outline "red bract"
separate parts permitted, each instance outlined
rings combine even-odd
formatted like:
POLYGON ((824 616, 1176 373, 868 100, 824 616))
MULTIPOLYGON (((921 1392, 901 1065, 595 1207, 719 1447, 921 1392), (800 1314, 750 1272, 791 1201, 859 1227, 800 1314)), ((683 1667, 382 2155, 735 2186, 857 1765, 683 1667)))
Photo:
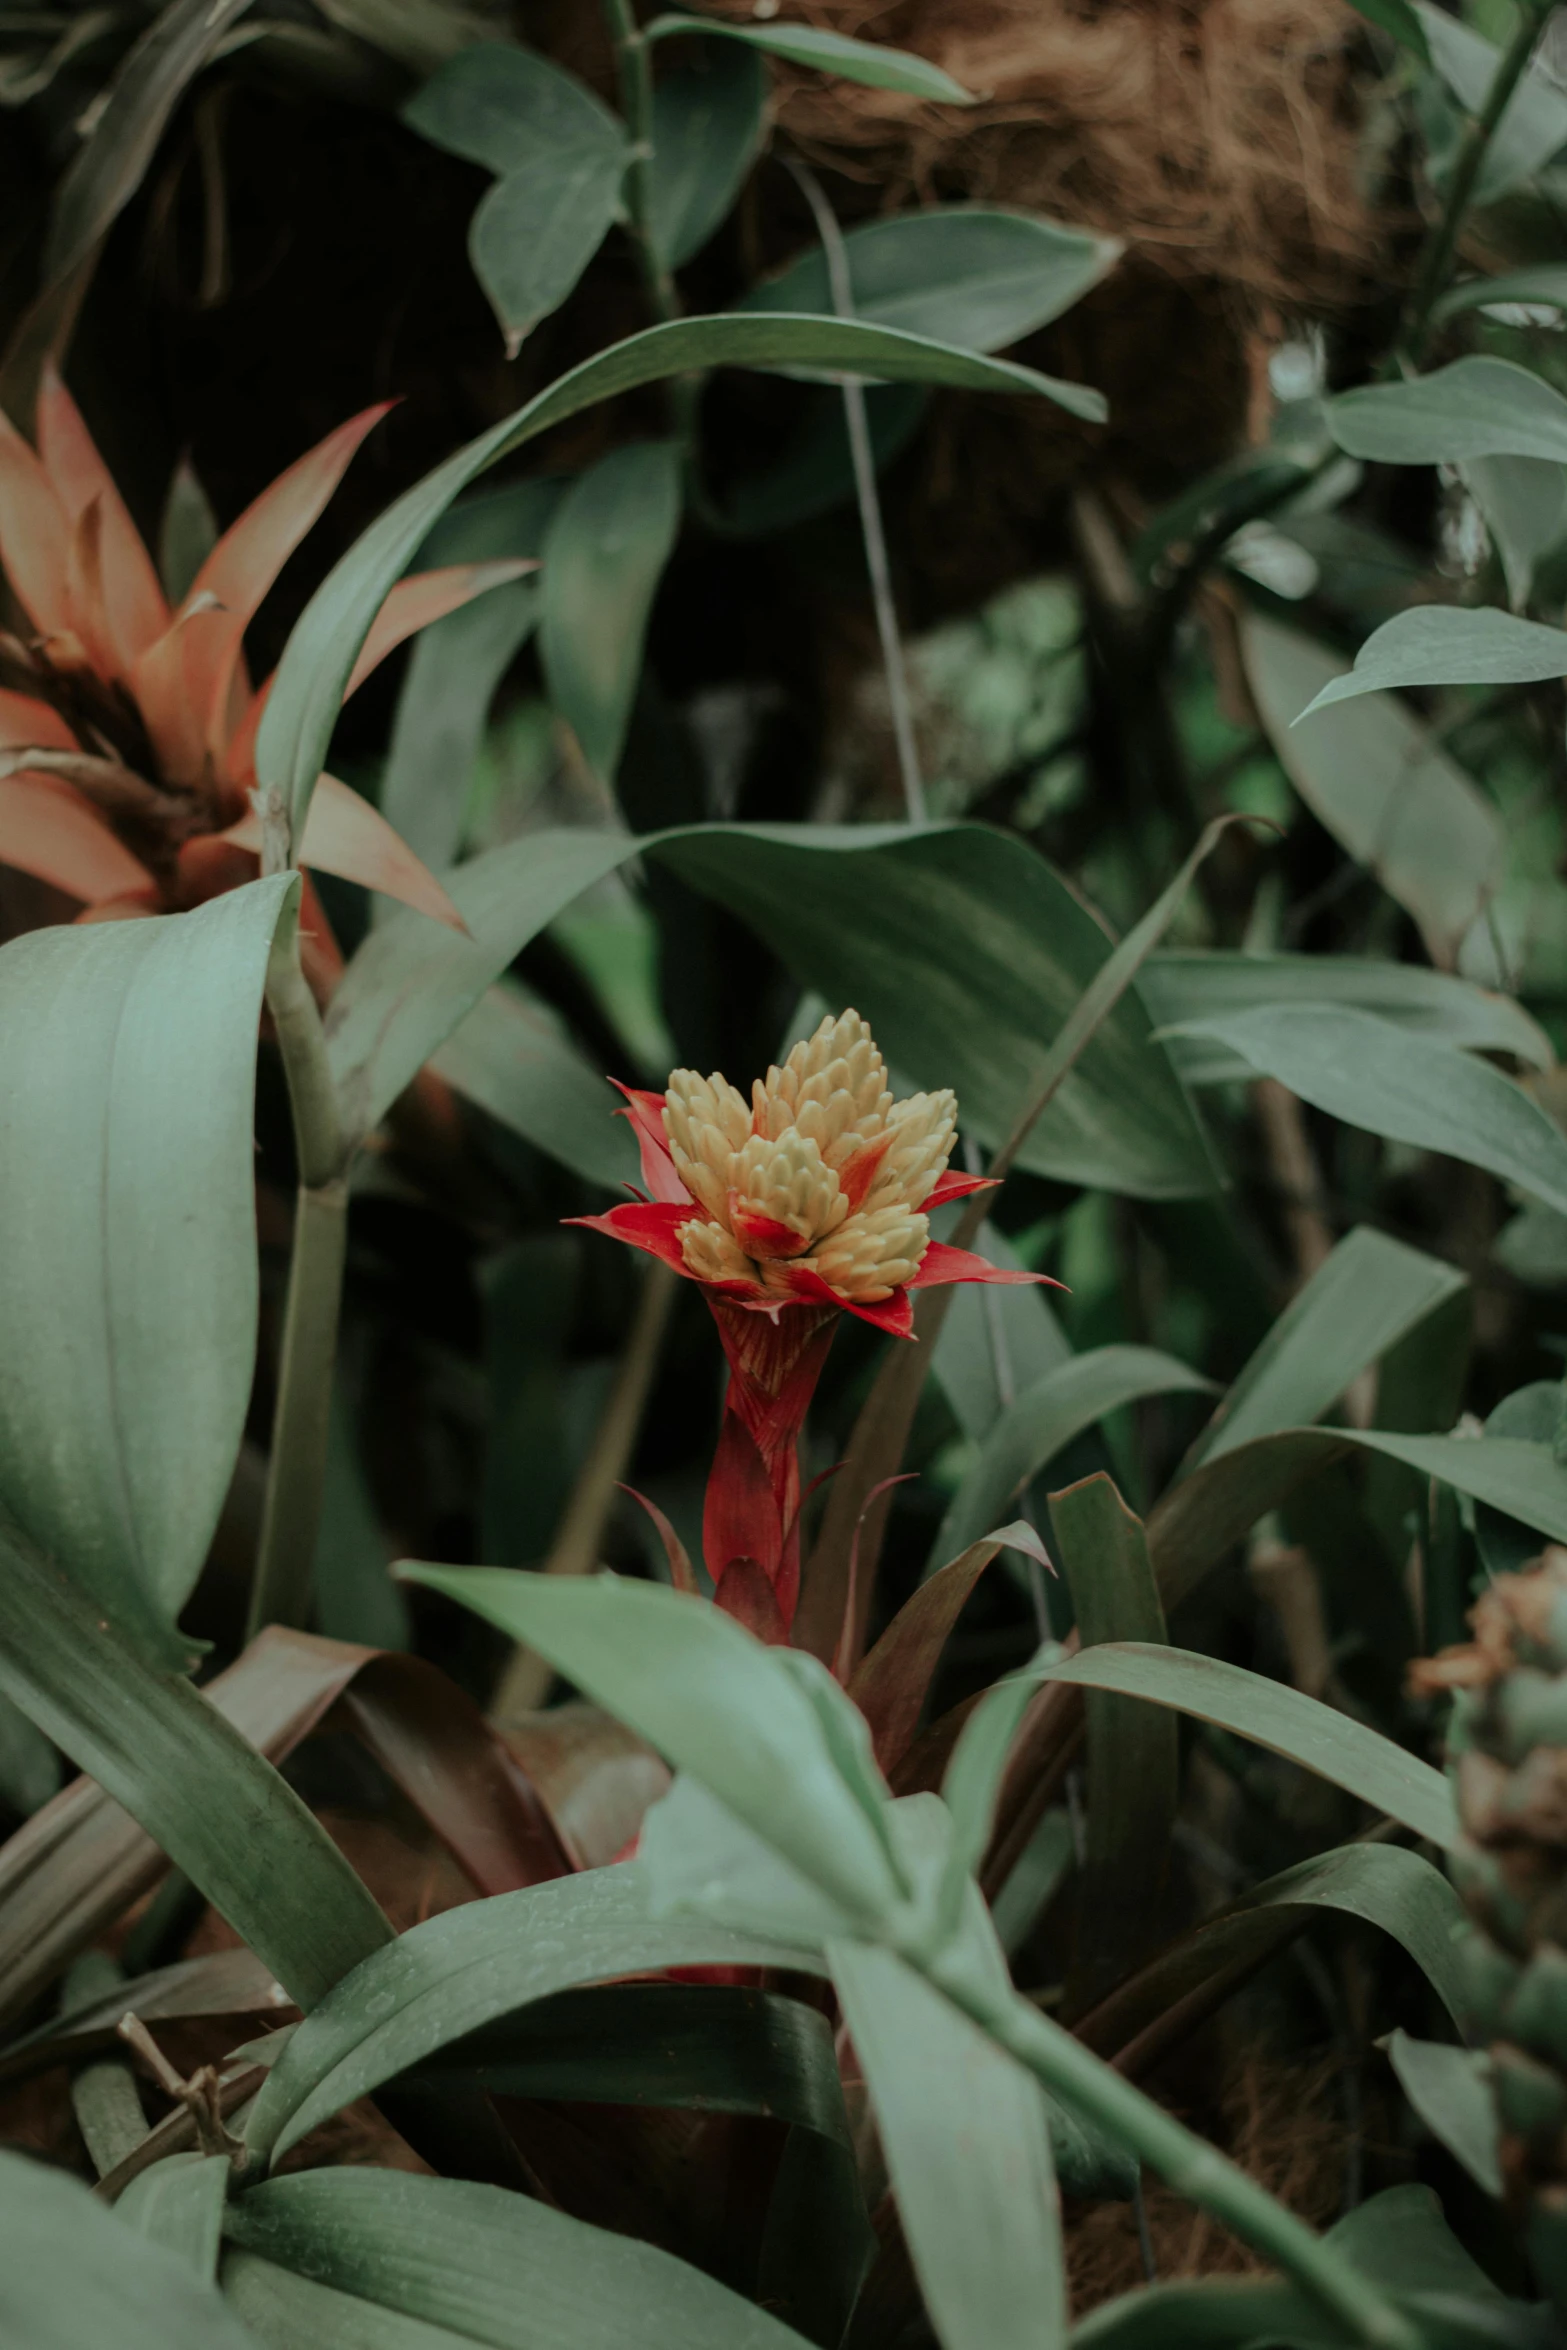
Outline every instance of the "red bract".
MULTIPOLYGON (((260 824, 250 805, 256 734, 271 680, 252 688, 243 653, 243 636, 284 563, 323 510, 362 441, 391 405, 383 402, 350 419, 282 474, 216 542, 177 608, 171 608, 148 553, 68 391, 51 370, 37 404, 37 452, 0 414, 0 566, 32 629, 26 640, 0 633, 0 858, 84 901, 84 920, 181 910, 257 874, 260 824)), ((374 887, 461 929, 461 918, 439 882, 369 803, 331 775, 320 777, 300 845, 304 862, 374 887)), ((531 564, 494 561, 435 570, 398 582, 385 601, 350 680, 349 693, 405 637, 531 564)), ((313 977, 323 991, 340 965, 309 883, 302 927, 313 948, 313 977)))
MULTIPOLYGON (((721 1077, 676 1070, 664 1095, 622 1087, 638 1139, 647 1198, 578 1221, 655 1255, 703 1288, 731 1369, 723 1424, 708 1487, 702 1544, 718 1602, 766 1640, 787 1640, 798 1600, 800 1488, 797 1441, 840 1316, 845 1311, 898 1338, 912 1337, 912 1289, 959 1282, 1031 1282, 1046 1276, 1000 1269, 981 1256, 930 1239, 928 1211, 983 1188, 985 1179, 945 1172, 955 1132, 956 1102, 949 1091, 895 1102, 869 1028, 853 1010, 827 1020, 753 1087, 750 1105, 721 1077)), ((690 1565, 667 1523, 656 1513, 676 1581, 695 1587, 690 1565)))

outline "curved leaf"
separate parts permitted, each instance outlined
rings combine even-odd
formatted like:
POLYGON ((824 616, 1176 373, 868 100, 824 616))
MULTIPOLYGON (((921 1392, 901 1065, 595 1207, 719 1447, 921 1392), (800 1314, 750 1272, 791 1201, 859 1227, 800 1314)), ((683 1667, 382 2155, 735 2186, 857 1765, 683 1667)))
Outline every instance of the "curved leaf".
POLYGON ((812 68, 850 81, 944 103, 967 105, 976 102, 971 94, 939 68, 915 54, 880 44, 871 44, 804 24, 784 22, 745 24, 683 13, 668 13, 655 18, 644 30, 644 38, 653 42, 676 35, 701 33, 740 41, 796 65, 812 68))
POLYGON ((578 78, 535 51, 508 43, 476 42, 446 61, 402 108, 402 120, 430 142, 500 176, 529 164, 540 152, 564 162, 580 151, 624 160, 625 131, 617 116, 578 78))
POLYGON ((1498 2140, 1499 2127, 1488 2053, 1451 2044, 1418 2041, 1396 2028, 1386 2044, 1389 2060, 1402 2088, 1420 2119, 1488 2194, 1500 2199, 1504 2190, 1498 2140))
POLYGON ((1567 268, 1559 264, 1543 264, 1491 277, 1473 277, 1448 288, 1433 308, 1433 320, 1439 323, 1468 309, 1496 305, 1523 305, 1567 309, 1567 268))
POLYGON ((606 1083, 566 1035, 552 1012, 513 982, 503 980, 484 994, 435 1053, 431 1064, 438 1075, 496 1120, 590 1182, 617 1191, 638 1174, 637 1152, 626 1121, 610 1116, 606 1083))
MULTIPOLYGON (((1567 144, 1567 94, 1554 74, 1532 63, 1526 65, 1487 143, 1473 197, 1486 204, 1535 172, 1567 144)), ((1477 117, 1484 113, 1496 75, 1503 67, 1502 51, 1467 24, 1426 0, 1411 0, 1425 33, 1433 63, 1468 112, 1477 117)))
POLYGON ((655 594, 678 532, 681 512, 681 451, 674 441, 627 443, 600 459, 570 487, 552 518, 545 540, 540 650, 549 699, 574 732, 592 773, 611 786, 618 768, 641 671, 644 640, 655 594))
POLYGON ((1447 1850, 1456 1847, 1460 1835, 1452 1792, 1443 1776, 1359 1721, 1294 1689, 1220 1660, 1179 1649, 1129 1642, 1102 1644, 1057 1662, 1029 1666, 1024 1677, 1032 1681, 1059 1681, 1166 1705, 1221 1726, 1311 1770, 1447 1850))
POLYGON ((1567 632, 1488 607, 1422 606, 1398 615, 1373 633, 1357 652, 1352 671, 1325 684, 1294 723, 1327 706, 1369 692, 1408 686, 1520 683, 1567 676, 1567 632))
POLYGON ((664 268, 676 269, 698 252, 726 218, 761 148, 766 132, 767 75, 758 52, 748 45, 720 41, 698 49, 691 60, 660 74, 655 87, 648 229, 654 250, 664 268))
POLYGON ((257 1024, 274 936, 297 918, 298 878, 284 875, 245 886, 188 915, 36 931, 0 948, 0 1096, 28 1110, 0 1121, 0 1227, 11 1237, 0 1263, 0 1496, 27 1535, 111 1617, 146 1657, 174 1665, 189 1657, 173 1625, 203 1563, 229 1485, 250 1399, 257 1333, 253 1121, 257 1024))
POLYGON ((860 373, 878 380, 946 383, 962 388, 1042 394, 1095 421, 1106 413, 1102 395, 1079 386, 1061 385, 1029 369, 852 321, 806 318, 730 316, 686 319, 654 326, 585 361, 461 449, 394 502, 336 566, 310 600, 288 640, 256 739, 260 782, 282 792, 297 839, 355 661, 377 611, 427 533, 461 491, 490 465, 542 432, 604 398, 670 377, 723 365, 769 368, 804 363, 860 373))
MULTIPOLYGON (((1333 439, 1349 456, 1396 464, 1455 464, 1495 455, 1567 461, 1567 400, 1533 371, 1502 359, 1466 357, 1422 377, 1344 392, 1325 402, 1324 417, 1333 439)), ((1567 134, 1567 104, 1564 100, 1563 124, 1567 134)))

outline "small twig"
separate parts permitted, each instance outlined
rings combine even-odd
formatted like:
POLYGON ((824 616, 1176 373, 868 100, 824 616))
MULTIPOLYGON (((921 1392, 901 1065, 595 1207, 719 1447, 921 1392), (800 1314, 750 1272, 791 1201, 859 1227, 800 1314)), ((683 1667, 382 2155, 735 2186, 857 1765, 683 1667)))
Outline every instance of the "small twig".
MULTIPOLYGON (((844 378, 841 390, 863 537, 908 821, 924 822, 927 809, 876 478, 876 470, 862 383, 844 378)), ((851 272, 842 231, 815 175, 802 162, 786 157, 786 166, 806 197, 822 243, 835 315, 848 320, 855 316, 851 272)))

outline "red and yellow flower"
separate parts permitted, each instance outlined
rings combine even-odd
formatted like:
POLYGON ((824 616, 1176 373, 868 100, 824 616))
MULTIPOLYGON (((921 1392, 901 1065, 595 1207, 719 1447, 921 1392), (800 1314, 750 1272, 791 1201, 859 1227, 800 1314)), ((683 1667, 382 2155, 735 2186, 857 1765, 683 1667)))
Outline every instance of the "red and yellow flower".
MULTIPOLYGON (((1041 1281, 930 1237, 930 1212, 987 1186, 986 1179, 946 1171, 956 1129, 957 1102, 949 1090, 895 1100, 870 1029, 853 1009, 820 1026, 752 1087, 750 1103, 722 1076, 676 1070, 664 1094, 621 1087, 639 1141, 646 1198, 579 1221, 654 1255, 703 1288, 732 1372, 704 1516, 704 1553, 718 1601, 766 1638, 786 1639, 798 1598, 800 1486, 797 1441, 834 1332, 844 1312, 900 1339, 913 1336, 912 1290, 953 1283, 1041 1281)), ((677 1581, 695 1580, 671 1529, 664 1535, 677 1581)))

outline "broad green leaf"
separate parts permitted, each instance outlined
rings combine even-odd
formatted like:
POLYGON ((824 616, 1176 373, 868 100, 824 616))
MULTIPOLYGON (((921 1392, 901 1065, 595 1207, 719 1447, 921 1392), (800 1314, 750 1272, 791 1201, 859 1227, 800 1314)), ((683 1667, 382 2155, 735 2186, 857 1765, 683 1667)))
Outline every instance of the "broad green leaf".
POLYGON ((1462 1905, 1448 1878, 1427 1860, 1396 1845, 1361 1843, 1342 1845, 1255 1885, 1160 1952, 1079 2022, 1079 2036, 1107 2060, 1138 2054, 1125 2068, 1142 2074, 1178 2036, 1202 2021, 1236 1988, 1241 1969, 1261 1964, 1324 1910, 1363 1919, 1389 1935, 1414 1959, 1451 2013, 1462 2010, 1464 1989, 1457 1953, 1464 1922, 1462 1905))
POLYGON ((214 2287, 192 2274, 188 2263, 138 2234, 80 2183, 55 2167, 0 2148, 0 2335, 9 2350, 85 2350, 113 2344, 113 2350, 257 2350, 257 2338, 227 2309, 214 2287))
MULTIPOLYGON (((129 1650, 93 1606, 27 1545, 0 1526, 0 1688, 129 1814, 225 1917, 300 2006, 310 2008, 343 1975, 391 1938, 391 1929, 370 1894, 290 1786, 204 1694, 176 1675, 154 1672, 129 1650)), ((118 1857, 114 1822, 104 1822, 109 1850, 89 1854, 104 1874, 118 1857)))
POLYGON ((759 54, 750 46, 722 41, 701 45, 677 66, 660 73, 654 93, 649 230, 656 255, 666 269, 678 268, 702 248, 728 214, 762 146, 766 128, 767 75, 759 54))
POLYGON ((536 625, 540 599, 538 583, 526 578, 491 589, 418 633, 413 643, 393 725, 378 803, 384 816, 433 871, 452 865, 460 850, 467 789, 483 739, 491 698, 509 665, 536 625))
POLYGON ((515 359, 532 328, 567 300, 619 212, 626 151, 589 146, 562 156, 545 149, 495 182, 476 208, 469 231, 469 253, 474 271, 501 326, 507 358, 515 359))
POLYGON ((430 142, 504 177, 546 153, 565 165, 582 151, 623 159, 626 134, 620 121, 582 81, 537 53, 510 44, 479 43, 462 50, 432 75, 402 109, 402 120, 430 142))
POLYGON ((56 288, 89 258, 139 187, 156 154, 169 121, 188 88, 247 11, 249 0, 170 0, 127 50, 94 114, 93 125, 55 187, 42 263, 43 286, 56 288))
POLYGON ((1416 1036, 1351 1007, 1298 1004, 1267 1007, 1185 1025, 1184 1033, 1215 1036, 1263 1075, 1273 1077, 1302 1099, 1353 1127, 1481 1167, 1560 1212, 1567 1211, 1567 1139, 1521 1088, 1491 1065, 1434 1038, 1416 1036))
MULTIPOLYGON (((1414 1031, 1475 1051, 1509 1053, 1541 1069, 1551 1068, 1556 1056, 1543 1029, 1513 997, 1484 989, 1452 974, 1421 965, 1350 956, 1175 953, 1151 956, 1139 976, 1139 992, 1159 1027, 1279 1002, 1345 1003, 1414 1031)), ((1173 1056, 1187 1084, 1209 1084, 1249 1078, 1249 1066, 1209 1038, 1182 1041, 1173 1056)))
MULTIPOLYGON (((1067 2319, 1059 2210, 1044 2096, 1037 2081, 892 1951, 846 1940, 830 1949, 833 1979, 870 2094, 908 2248, 933 2328, 944 2350, 1053 2350, 1066 2339, 1067 2319)), ((1006 1967, 990 1936, 995 1968, 1004 1987, 1006 1967)))
POLYGON ((1430 49, 1421 20, 1409 0, 1350 0, 1356 12, 1425 62, 1430 63, 1430 49))
MULTIPOLYGON (((955 1288, 934 1349, 931 1367, 967 1436, 985 1438, 1008 1403, 1037 1380, 1071 1360, 1071 1349, 1042 1287, 1030 1284, 984 1286, 973 1283, 955 1288)), ((987 1223, 977 1236, 973 1246, 992 1263, 1014 1270, 1020 1262, 1007 1240, 987 1223)))
POLYGON ((1558 541, 1567 527, 1567 465, 1525 457, 1493 457, 1472 460, 1462 469, 1463 478, 1482 515, 1490 541, 1502 565, 1509 600, 1514 610, 1521 611, 1528 602, 1537 564, 1558 541))
MULTIPOLYGON (((924 1087, 955 1086, 965 1129, 994 1148, 1038 1092, 1092 991, 1119 976, 1103 930, 1051 866, 1016 841, 976 825, 951 827, 709 827, 657 838, 654 849, 676 872, 758 929, 800 981, 836 1004, 855 1004, 870 1022, 890 1063, 924 1087)), ((1141 1002, 1129 988, 1095 1030, 1019 1154, 1022 1167, 1058 1178, 1142 1196, 1182 1196, 1207 1189, 1212 1179, 1206 1145, 1185 1094, 1156 1050, 1141 1002)))
POLYGON ((1544 1207, 1526 1207, 1510 1218, 1499 1233, 1492 1249, 1496 1257, 1515 1278, 1533 1287, 1557 1288, 1567 1284, 1567 1219, 1544 1207))
MULTIPOLYGON (((1297 729, 1294 722, 1330 682, 1344 676, 1343 663, 1325 647, 1274 622, 1251 616, 1241 631, 1248 681, 1273 748, 1302 799, 1346 851, 1369 870, 1418 923, 1433 961, 1448 967, 1503 873, 1506 840, 1496 811, 1411 712, 1393 701, 1370 702, 1297 729)), ((1324 993, 1333 987, 1331 959, 1324 959, 1324 993)))
POLYGON ((514 982, 504 980, 484 994, 432 1058, 435 1072, 502 1124, 589 1181, 616 1190, 637 1174, 637 1153, 625 1120, 611 1118, 607 1084, 564 1033, 556 1015, 514 982))
POLYGON ((0 1097, 13 1105, 0 1137, 0 1497, 24 1531, 153 1662, 178 1666, 191 1651, 174 1626, 204 1561, 232 1474, 250 1400, 258 1326, 253 1111, 257 1024, 274 936, 294 923, 298 880, 282 875, 234 891, 187 915, 35 931, 0 949, 0 1097))
POLYGON ((1514 305, 1567 309, 1567 268, 1560 264, 1543 264, 1491 277, 1473 277, 1447 289, 1434 307, 1433 317, 1438 323, 1471 308, 1514 305))
POLYGON ((1339 394, 1325 404, 1324 414, 1333 440, 1352 457, 1394 464, 1457 464, 1478 458, 1504 455, 1567 462, 1567 401, 1537 374, 1510 361, 1471 355, 1427 375, 1339 394))
MULTIPOLYGON (((1474 194, 1479 203, 1488 203, 1540 169, 1567 141, 1567 94, 1553 75, 1532 64, 1525 69, 1491 137, 1474 194)), ((1426 0, 1412 0, 1436 68, 1471 116, 1483 114, 1502 55, 1498 48, 1458 19, 1426 0)))
POLYGON ((471 2350, 473 2337, 393 2312, 380 2305, 339 2291, 243 2250, 230 2250, 223 2259, 220 2279, 225 2300, 269 2350, 471 2350))
POLYGON ((1006 1512, 1015 1495, 1072 1439, 1116 1409, 1145 1395, 1175 1392, 1213 1392, 1213 1382, 1157 1349, 1111 1344, 1068 1359, 1021 1391, 995 1422, 945 1516, 932 1549, 932 1560, 949 1560, 1006 1512))
MULTIPOLYGON (((1121 241, 1067 228, 1026 212, 962 205, 934 208, 877 220, 848 231, 843 240, 851 275, 853 316, 982 351, 1002 350, 1057 317, 1112 269, 1122 250, 1121 241)), ((835 307, 825 255, 818 244, 740 298, 737 310, 832 313, 835 307)))
POLYGON ((1373 691, 1409 686, 1523 683, 1567 675, 1567 632, 1488 607, 1421 606, 1397 616, 1375 632, 1360 648, 1350 673, 1333 678, 1299 716, 1302 720, 1324 707, 1373 691))
POLYGON ((1468 1284, 1462 1272, 1363 1225, 1341 1240, 1280 1316, 1238 1376, 1188 1457, 1193 1468, 1258 1437, 1313 1421, 1329 1410, 1358 1375, 1468 1284))
MULTIPOLYGON (((1073 2012, 1125 1973, 1148 1945, 1168 1858, 1180 1787, 1178 1727, 1169 1712, 1090 1690, 1085 1704, 1088 1730, 1088 1799, 1086 1841, 1069 1997, 1073 2012)), ((1100 1473, 1050 1497, 1050 1521, 1084 1650, 1109 1642, 1165 1642, 1167 1634, 1141 1522, 1125 1505, 1110 1478, 1100 1473)))
POLYGON ((1499 2198, 1503 2192, 1498 2140, 1498 2123, 1488 2052, 1414 2039, 1400 2028, 1394 2030, 1385 2046, 1388 2058, 1409 2102, 1425 2125, 1488 2194, 1499 2198))
MULTIPOLYGON (((493 2350, 656 2350, 805 2350, 801 2336, 707 2275, 649 2244, 590 2225, 534 2199, 489 2186, 370 2168, 320 2169, 259 2185, 230 2207, 228 2236, 275 2265, 370 2306, 377 2314, 359 2341, 398 2350, 406 2338, 387 2311, 493 2350)), ((333 2350, 334 2336, 311 2333, 309 2340, 333 2350)), ((243 2312, 249 2288, 234 2294, 243 2312)))
POLYGON ((659 1973, 673 1967, 734 1964, 814 1966, 809 1955, 700 1921, 655 1919, 649 1913, 645 1874, 637 1863, 589 1871, 476 1903, 421 1922, 345 1979, 291 2037, 253 2107, 244 2136, 255 2160, 272 2164, 320 2121, 480 2029, 557 1993, 626 1975, 659 1973))
POLYGON ((669 321, 632 335, 580 364, 458 451, 396 500, 342 558, 311 598, 286 644, 257 737, 258 773, 264 785, 282 790, 297 840, 355 661, 386 595, 433 526, 461 492, 487 468, 544 431, 605 398, 671 377, 725 365, 772 369, 805 363, 890 381, 939 382, 962 388, 1042 394, 1095 421, 1107 413, 1102 396, 1086 387, 1059 384, 1025 367, 849 320, 733 315, 669 321))
POLYGON ((1441 1774, 1354 1718, 1295 1689, 1214 1658, 1175 1648, 1128 1642, 1101 1644, 1064 1660, 1029 1665, 1025 1675, 1037 1681, 1064 1682, 1172 1707, 1223 1727, 1305 1767, 1446 1849, 1454 1848, 1460 1835, 1452 1792, 1441 1774))
POLYGON ((215 2277, 232 2166, 227 2154, 178 2153, 163 2158, 133 2180, 116 2201, 117 2215, 136 2228, 141 2235, 182 2260, 206 2282, 215 2277))
POLYGON ((442 1567, 405 1564, 403 1575, 457 1600, 538 1652, 682 1771, 714 1791, 727 1809, 854 1915, 876 1919, 904 1890, 882 1816, 883 1805, 864 1721, 815 1659, 760 1643, 710 1603, 670 1589, 606 1574, 571 1579, 499 1569, 442 1567))
POLYGON ((672 13, 659 16, 645 27, 644 37, 651 42, 686 33, 721 36, 845 80, 939 102, 967 105, 976 102, 971 94, 940 69, 914 54, 885 45, 862 42, 805 24, 773 21, 765 24, 742 24, 699 15, 672 13))
POLYGON ((1567 1474, 1546 1444, 1518 1439, 1399 1435, 1391 1431, 1305 1428, 1259 1438, 1209 1462, 1175 1485, 1151 1513, 1148 1534, 1166 1608, 1171 1608, 1259 1518, 1282 1502, 1307 1475, 1351 1449, 1393 1460, 1517 1518, 1559 1541, 1567 1541, 1567 1474))
POLYGON ((641 672, 644 641, 655 593, 678 534, 681 510, 681 452, 675 441, 629 443, 606 454, 575 482, 557 508, 545 540, 540 648, 547 689, 555 709, 570 724, 592 773, 612 787, 618 768, 641 672))

